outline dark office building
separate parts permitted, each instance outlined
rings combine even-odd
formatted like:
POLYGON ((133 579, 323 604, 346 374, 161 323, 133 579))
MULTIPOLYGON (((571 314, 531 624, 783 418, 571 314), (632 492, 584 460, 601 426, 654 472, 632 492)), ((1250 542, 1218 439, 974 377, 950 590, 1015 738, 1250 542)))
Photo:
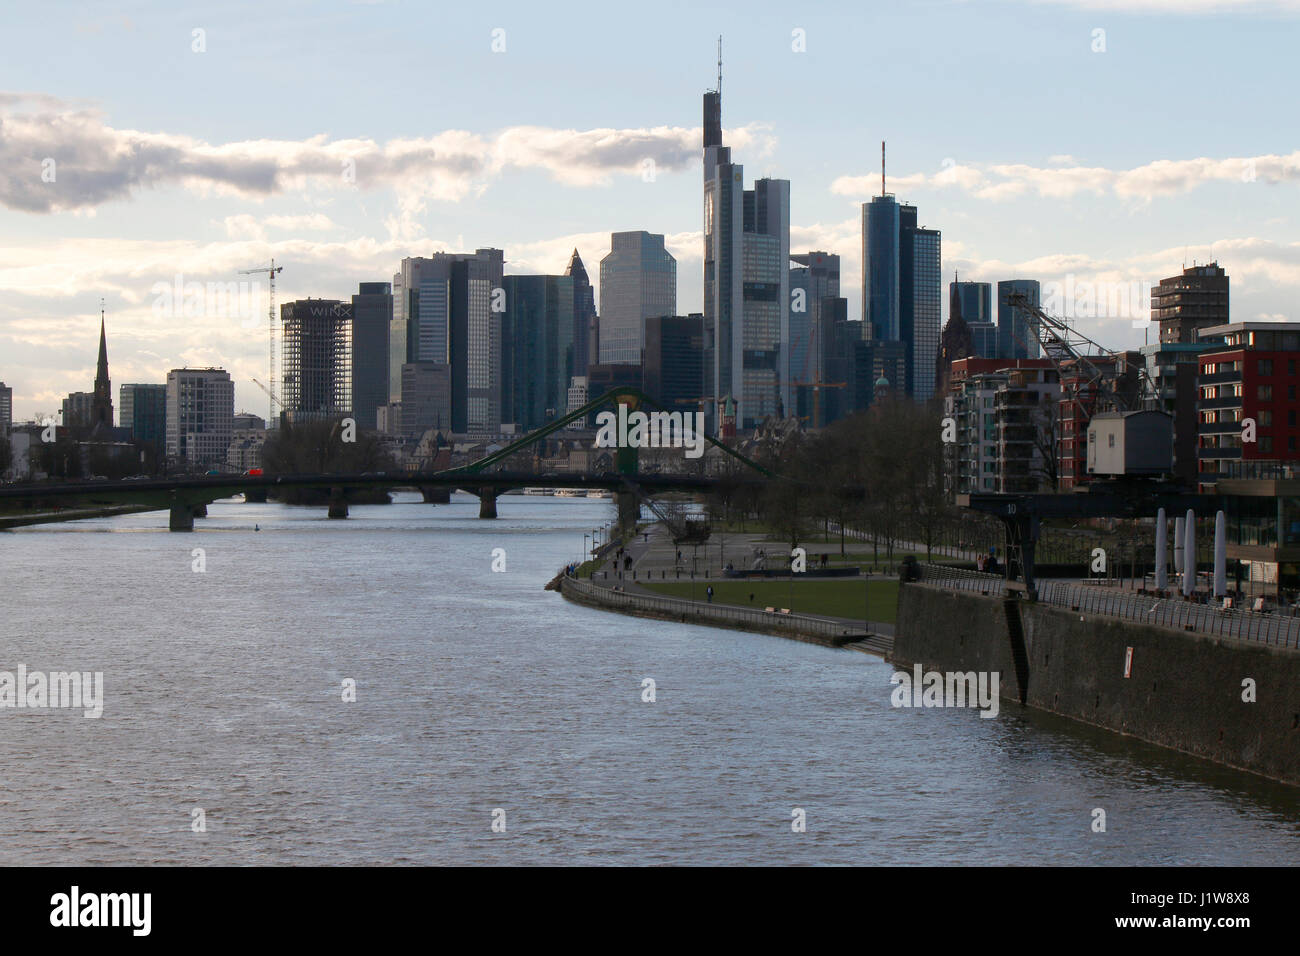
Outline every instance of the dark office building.
POLYGON ((1041 289, 1038 280, 1018 279, 999 281, 997 285, 997 314, 999 349, 998 358, 1035 359, 1041 357, 1041 347, 1022 310, 1008 303, 1008 297, 1016 293, 1023 294, 1034 306, 1041 305, 1041 289))
POLYGON ((1184 269, 1181 275, 1163 279, 1151 293, 1151 319, 1159 325, 1159 341, 1163 344, 1196 342, 1196 330, 1229 324, 1229 278, 1223 269, 1215 262, 1184 269))
POLYGON ((573 351, 571 376, 585 376, 587 367, 598 353, 598 332, 594 293, 590 283, 588 274, 576 247, 564 275, 573 280, 573 320, 572 333, 573 351))
POLYGON ((165 449, 166 435, 166 384, 124 384, 120 387, 119 400, 120 428, 130 431, 131 437, 139 441, 151 443, 160 450, 165 449))
POLYGON ((641 365, 619 364, 594 364, 588 366, 588 397, 595 398, 617 387, 629 387, 642 390, 643 380, 643 371, 641 365))
POLYGON ((377 409, 389 402, 389 378, 390 370, 389 337, 393 303, 391 282, 363 282, 352 298, 352 328, 351 341, 352 395, 351 408, 353 416, 363 429, 377 428, 377 409))
POLYGON ((430 361, 417 361, 402 364, 401 371, 400 433, 408 437, 419 438, 427 429, 450 430, 452 415, 451 370, 447 364, 430 361))
POLYGON ((645 319, 645 346, 643 354, 643 390, 669 411, 696 411, 691 403, 698 402, 704 393, 704 336, 703 313, 686 316, 668 316, 645 319))
POLYGON ((506 310, 502 318, 501 358, 502 420, 521 426, 524 431, 532 431, 566 412, 569 382, 573 374, 575 283, 570 275, 510 275, 504 277, 506 310))

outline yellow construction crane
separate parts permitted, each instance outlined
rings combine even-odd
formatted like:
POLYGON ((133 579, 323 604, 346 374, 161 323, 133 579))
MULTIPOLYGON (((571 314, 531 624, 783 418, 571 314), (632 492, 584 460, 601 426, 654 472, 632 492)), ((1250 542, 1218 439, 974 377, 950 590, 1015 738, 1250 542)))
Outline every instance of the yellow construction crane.
POLYGON ((255 378, 250 380, 259 387, 262 391, 268 395, 271 403, 273 403, 271 419, 268 419, 268 428, 275 414, 273 406, 277 405, 284 409, 282 401, 264 384, 255 378))
POLYGON ((270 400, 268 422, 268 427, 275 417, 275 405, 280 404, 275 393, 276 371, 276 331, 275 300, 275 275, 283 270, 282 266, 277 267, 272 257, 269 268, 259 268, 239 271, 240 275, 268 274, 269 284, 268 331, 268 346, 269 358, 268 375, 271 385, 269 389, 258 383, 268 395, 270 400))

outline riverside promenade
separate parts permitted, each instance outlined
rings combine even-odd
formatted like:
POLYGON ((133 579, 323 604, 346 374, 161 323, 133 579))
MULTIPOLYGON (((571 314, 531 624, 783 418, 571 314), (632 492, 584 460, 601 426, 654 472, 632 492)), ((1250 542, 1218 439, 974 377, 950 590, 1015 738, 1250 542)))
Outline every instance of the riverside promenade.
MULTIPOLYGON (((706 600, 706 588, 727 579, 723 570, 728 563, 739 568, 750 568, 753 556, 761 550, 771 557, 766 566, 784 566, 784 547, 760 534, 719 534, 705 546, 678 548, 662 524, 653 524, 627 543, 620 558, 618 546, 601 549, 601 563, 593 568, 590 579, 563 575, 557 586, 566 599, 617 612, 711 626, 731 627, 885 656, 893 650, 894 629, 891 623, 824 614, 796 612, 776 604, 755 605, 706 600), (644 585, 655 582, 692 582, 700 595, 695 599, 666 595, 644 585)), ((794 578, 796 587, 816 579, 816 572, 794 578)), ((867 579, 858 575, 865 589, 867 579)))

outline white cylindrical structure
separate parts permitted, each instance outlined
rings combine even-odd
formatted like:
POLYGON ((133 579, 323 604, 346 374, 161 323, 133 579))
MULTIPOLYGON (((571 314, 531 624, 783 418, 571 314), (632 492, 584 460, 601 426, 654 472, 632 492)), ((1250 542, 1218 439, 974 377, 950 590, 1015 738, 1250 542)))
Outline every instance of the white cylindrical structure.
POLYGON ((1155 565, 1154 572, 1156 589, 1163 591, 1167 586, 1167 570, 1166 566, 1167 554, 1167 518, 1165 508, 1159 508, 1155 526, 1155 565))
POLYGON ((1183 572, 1183 558, 1184 524, 1185 520, 1184 516, 1176 516, 1174 520, 1174 569, 1177 574, 1183 572))
POLYGON ((1214 553, 1214 597, 1219 598, 1226 596, 1226 517, 1224 511, 1220 510, 1216 513, 1215 528, 1214 553))
POLYGON ((1195 515, 1193 509, 1188 509, 1184 521, 1183 548, 1183 594, 1189 596, 1194 592, 1196 579, 1195 515))

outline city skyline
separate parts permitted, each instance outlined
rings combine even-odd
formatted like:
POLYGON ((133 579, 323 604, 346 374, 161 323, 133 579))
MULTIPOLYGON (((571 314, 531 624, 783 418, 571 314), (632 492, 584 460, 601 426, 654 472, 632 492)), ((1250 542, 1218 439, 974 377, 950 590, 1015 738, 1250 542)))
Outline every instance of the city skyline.
MULTIPOLYGON (((995 283, 1005 279, 1153 284, 1190 264, 1216 258, 1233 277, 1233 321, 1291 317, 1300 280, 1300 245, 1287 237, 1294 220, 1282 199, 1300 177, 1300 156, 1280 137, 1268 111, 1284 109, 1279 20, 1294 21, 1295 4, 1256 4, 1235 14, 1234 48, 1215 29, 1225 4, 1169 14, 1174 5, 1149 4, 1133 15, 1095 4, 1010 3, 941 5, 938 19, 908 11, 796 14, 765 7, 746 22, 718 13, 699 17, 684 38, 668 18, 645 26, 644 46, 673 35, 661 48, 603 48, 597 19, 576 12, 564 26, 602 64, 624 63, 641 81, 621 76, 593 94, 572 66, 530 74, 539 62, 553 63, 558 26, 522 8, 505 9, 497 26, 457 12, 440 25, 449 56, 444 87, 473 97, 439 96, 435 110, 412 112, 396 91, 422 75, 379 77, 362 103, 352 94, 360 66, 349 61, 331 78, 301 68, 311 44, 274 47, 235 10, 203 19, 141 5, 130 18, 90 17, 59 33, 61 56, 22 41, 0 71, 1 155, 8 173, 0 187, 1 346, 16 421, 51 411, 94 378, 94 354, 85 345, 105 297, 116 382, 159 382, 171 367, 221 365, 236 382, 236 407, 257 411, 265 402, 250 380, 266 372, 265 335, 226 315, 155 314, 156 283, 236 281, 238 270, 282 262, 277 299, 350 298, 360 282, 387 281, 402 258, 491 247, 504 249, 507 274, 560 274, 575 249, 596 263, 614 231, 660 232, 678 263, 678 313, 702 310, 698 96, 713 84, 716 35, 724 33, 725 136, 751 177, 790 180, 790 251, 816 249, 841 256, 849 315, 860 315, 859 207, 879 190, 878 141, 890 141, 888 190, 923 210, 920 224, 944 231, 942 274, 995 283), (904 73, 921 25, 947 52, 944 66, 976 78, 972 101, 955 111, 922 69, 904 73), (320 85, 303 109, 255 108, 254 83, 275 82, 289 104, 308 76, 320 85), (1223 147, 1208 158, 1196 126, 1181 117, 1174 94, 1215 115, 1223 147), (854 48, 878 31, 897 40, 867 76, 854 76, 854 48), (1193 88, 1195 52, 1238 67, 1213 89, 1193 88), (131 66, 142 57, 161 64, 192 109, 177 108, 177 88, 158 91, 131 66), (1054 97, 1025 80, 1037 71, 1060 84, 1054 97), (848 102, 867 116, 836 120, 848 102), (41 178, 45 158, 55 159, 53 181, 41 178), (126 145, 144 162, 120 161, 126 145), (963 30, 970 43, 943 43, 963 30)), ((383 5, 333 6, 305 38, 367 52, 425 13, 383 5)), ((1079 324, 1114 349, 1143 344, 1130 317, 1096 317, 1079 324)), ((15 39, 49 35, 32 14, 16 10, 8 27, 15 39)))

